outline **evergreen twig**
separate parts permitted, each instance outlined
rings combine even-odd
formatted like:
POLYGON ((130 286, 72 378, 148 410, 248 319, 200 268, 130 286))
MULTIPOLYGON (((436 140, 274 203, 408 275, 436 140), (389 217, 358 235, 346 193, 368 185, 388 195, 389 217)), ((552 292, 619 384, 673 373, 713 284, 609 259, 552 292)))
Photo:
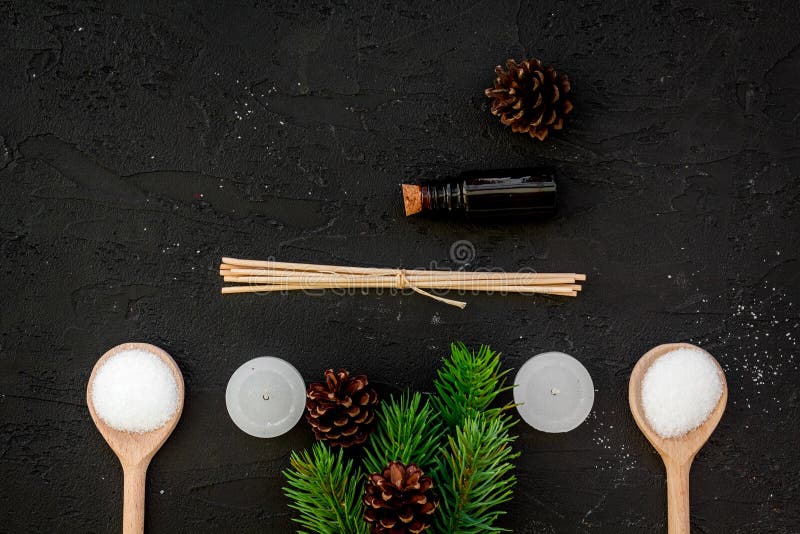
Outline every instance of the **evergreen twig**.
POLYGON ((377 425, 369 439, 365 452, 364 465, 368 473, 380 472, 392 461, 398 461, 406 464, 415 463, 428 473, 435 464, 442 437, 441 424, 437 421, 436 412, 428 402, 423 400, 420 393, 403 393, 398 399, 393 396, 390 400, 382 402, 377 412, 377 425))
POLYGON ((506 371, 500 371, 500 353, 493 352, 488 345, 481 345, 477 353, 468 349, 462 342, 451 343, 451 356, 445 359, 435 381, 435 388, 438 394, 433 401, 447 427, 451 430, 459 426, 469 416, 484 412, 489 420, 500 415, 512 405, 490 408, 498 394, 512 388, 504 387, 506 371))
POLYGON ((435 518, 436 532, 452 534, 477 534, 489 532, 499 532, 507 530, 493 525, 496 519, 504 513, 498 506, 510 500, 516 480, 511 472, 513 468, 511 461, 519 455, 511 447, 514 438, 509 432, 512 423, 509 417, 503 415, 490 418, 481 413, 467 416, 463 424, 456 429, 454 435, 448 437, 448 443, 443 451, 441 467, 434 473, 440 497, 440 507, 435 518))
POLYGON ((339 448, 336 454, 328 447, 321 443, 315 443, 311 451, 292 452, 290 459, 291 468, 283 472, 289 486, 282 488, 290 501, 289 506, 299 512, 299 517, 292 519, 308 530, 299 530, 299 534, 365 534, 369 531, 367 525, 363 520, 363 505, 361 496, 363 489, 361 473, 351 460, 343 458, 343 449, 339 448))

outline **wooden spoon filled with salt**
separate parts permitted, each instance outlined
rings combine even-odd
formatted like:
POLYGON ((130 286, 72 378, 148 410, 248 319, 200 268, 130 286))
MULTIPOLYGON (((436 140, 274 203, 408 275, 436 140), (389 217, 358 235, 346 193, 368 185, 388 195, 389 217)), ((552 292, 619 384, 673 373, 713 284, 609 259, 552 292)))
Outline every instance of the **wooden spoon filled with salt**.
POLYGON ((657 346, 642 356, 633 369, 629 383, 629 405, 636 424, 660 455, 666 468, 668 501, 668 534, 690 534, 689 475, 692 461, 715 429, 723 414, 727 400, 727 386, 724 373, 718 362, 705 350, 687 343, 674 343, 657 346))
POLYGON ((87 403, 91 416, 100 432, 121 462, 124 474, 123 534, 141 534, 144 530, 146 472, 151 460, 173 431, 181 415, 184 401, 184 381, 180 370, 169 354, 155 346, 143 343, 125 343, 109 350, 95 363, 87 387, 87 403))

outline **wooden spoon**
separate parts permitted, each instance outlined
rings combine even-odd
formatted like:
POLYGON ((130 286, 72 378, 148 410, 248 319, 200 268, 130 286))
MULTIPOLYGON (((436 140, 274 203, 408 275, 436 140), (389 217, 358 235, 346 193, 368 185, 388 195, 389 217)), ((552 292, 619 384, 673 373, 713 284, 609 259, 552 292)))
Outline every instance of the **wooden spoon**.
POLYGON ((174 360, 163 350, 153 345, 142 343, 124 343, 109 350, 98 360, 92 371, 87 388, 87 404, 92 418, 100 432, 119 459, 123 467, 124 479, 123 534, 141 534, 144 530, 145 495, 146 471, 151 460, 173 431, 181 415, 184 401, 184 383, 182 374, 174 360), (178 405, 173 417, 158 429, 144 433, 118 431, 108 425, 97 415, 92 402, 92 385, 97 371, 111 356, 126 350, 143 350, 153 354, 162 360, 171 369, 178 388, 178 405))
POLYGON ((698 347, 687 343, 673 343, 657 346, 642 356, 633 369, 629 383, 629 401, 631 412, 638 427, 660 455, 666 467, 668 500, 668 534, 689 534, 690 526, 689 475, 692 461, 717 426, 725 409, 728 392, 724 373, 718 362, 709 353, 698 347), (667 353, 681 348, 701 350, 709 356, 718 368, 722 386, 722 393, 717 404, 705 422, 685 435, 673 438, 663 438, 651 428, 645 416, 641 400, 642 381, 648 369, 658 358, 667 353))

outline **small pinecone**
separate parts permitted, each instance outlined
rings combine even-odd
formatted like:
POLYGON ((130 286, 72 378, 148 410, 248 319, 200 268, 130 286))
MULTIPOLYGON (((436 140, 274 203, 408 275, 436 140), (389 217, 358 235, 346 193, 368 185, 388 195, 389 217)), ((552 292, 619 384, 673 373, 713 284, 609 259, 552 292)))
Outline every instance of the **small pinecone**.
POLYGON ((491 113, 499 117, 503 124, 511 126, 513 132, 526 133, 541 141, 545 139, 551 129, 562 130, 566 116, 573 108, 570 98, 570 83, 566 74, 557 72, 552 66, 543 67, 539 59, 535 59, 519 63, 509 58, 506 63, 507 72, 499 65, 495 68, 496 76, 493 87, 485 90, 485 95, 493 100, 491 113))
POLYGON ((433 482, 431 478, 424 475, 423 470, 413 463, 406 466, 399 462, 390 462, 383 472, 370 474, 366 483, 363 501, 366 508, 363 519, 370 524, 372 534, 398 534, 419 533, 431 527, 432 515, 438 506, 438 502, 432 492, 433 482))
POLYGON ((377 403, 377 394, 373 388, 369 387, 367 377, 362 375, 351 377, 347 370, 341 369, 336 373, 330 369, 325 372, 325 382, 312 383, 307 390, 306 418, 312 428, 317 439, 326 441, 332 446, 347 447, 364 443, 372 429, 375 407, 377 403))

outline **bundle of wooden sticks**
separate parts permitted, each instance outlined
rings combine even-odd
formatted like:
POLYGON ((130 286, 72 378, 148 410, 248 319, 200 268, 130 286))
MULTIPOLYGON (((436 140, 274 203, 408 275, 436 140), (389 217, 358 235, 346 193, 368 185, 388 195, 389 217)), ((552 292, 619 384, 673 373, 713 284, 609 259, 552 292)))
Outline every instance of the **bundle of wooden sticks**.
POLYGON ((429 293, 428 289, 442 291, 512 293, 539 293, 575 297, 582 287, 575 282, 585 281, 585 275, 573 273, 495 272, 479 271, 475 272, 353 267, 239 259, 224 257, 220 266, 220 273, 224 281, 239 284, 222 288, 222 294, 239 293, 255 293, 297 290, 371 288, 409 289, 442 302, 463 308, 467 303, 429 293))

